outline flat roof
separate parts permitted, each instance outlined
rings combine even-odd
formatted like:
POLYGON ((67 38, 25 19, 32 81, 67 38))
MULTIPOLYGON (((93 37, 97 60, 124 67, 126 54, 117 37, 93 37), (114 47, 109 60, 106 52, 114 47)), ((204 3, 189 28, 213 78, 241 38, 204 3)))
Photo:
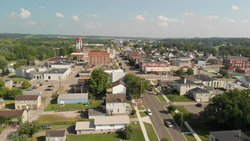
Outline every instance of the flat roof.
POLYGON ((125 115, 127 116, 112 116, 98 117, 99 116, 95 117, 94 121, 94 125, 100 125, 115 124, 128 124, 130 123, 129 116, 125 115))
POLYGON ((249 141, 250 139, 247 135, 242 132, 240 131, 242 130, 233 130, 229 131, 218 131, 210 132, 210 134, 211 134, 219 141, 249 141))
POLYGON ((54 68, 45 73, 51 73, 49 74, 53 73, 57 74, 61 73, 65 73, 68 69, 69 68, 54 68))
POLYGON ((87 122, 76 122, 75 130, 95 130, 94 121, 89 121, 87 122))
POLYGON ((58 99, 61 100, 65 100, 72 99, 70 100, 75 99, 87 99, 88 97, 88 93, 72 93, 70 94, 59 94, 58 99))

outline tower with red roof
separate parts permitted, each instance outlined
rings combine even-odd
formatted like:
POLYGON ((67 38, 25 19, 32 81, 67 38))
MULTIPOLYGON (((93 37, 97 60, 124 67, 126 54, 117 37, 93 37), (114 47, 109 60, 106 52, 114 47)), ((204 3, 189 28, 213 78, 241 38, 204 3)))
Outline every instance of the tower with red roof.
POLYGON ((76 50, 83 48, 82 47, 82 39, 79 37, 77 37, 76 42, 76 50))

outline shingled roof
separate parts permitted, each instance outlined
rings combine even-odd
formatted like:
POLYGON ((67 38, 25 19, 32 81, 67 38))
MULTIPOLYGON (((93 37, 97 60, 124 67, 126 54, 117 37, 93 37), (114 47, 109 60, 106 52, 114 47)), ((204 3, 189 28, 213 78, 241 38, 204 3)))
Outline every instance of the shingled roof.
POLYGON ((17 95, 15 98, 15 100, 37 100, 39 95, 17 95))
POLYGON ((0 115, 7 116, 22 116, 24 111, 22 110, 13 110, 11 111, 0 111, 0 115))
POLYGON ((126 94, 106 94, 106 103, 115 102, 126 102, 126 94))
POLYGON ((116 81, 112 83, 112 87, 114 87, 121 84, 125 86, 125 83, 123 81, 119 80, 116 81))

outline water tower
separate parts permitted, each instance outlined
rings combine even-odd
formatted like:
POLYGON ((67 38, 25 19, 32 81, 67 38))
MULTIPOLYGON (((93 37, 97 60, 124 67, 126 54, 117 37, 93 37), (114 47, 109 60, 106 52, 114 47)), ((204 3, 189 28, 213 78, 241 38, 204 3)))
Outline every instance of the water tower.
POLYGON ((76 49, 81 49, 82 47, 82 39, 79 37, 77 37, 76 42, 76 49))

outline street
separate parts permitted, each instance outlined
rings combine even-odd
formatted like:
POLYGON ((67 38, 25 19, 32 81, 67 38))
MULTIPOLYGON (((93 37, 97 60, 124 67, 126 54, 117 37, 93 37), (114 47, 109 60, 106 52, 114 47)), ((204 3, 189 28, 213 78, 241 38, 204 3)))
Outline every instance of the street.
POLYGON ((147 91, 147 92, 144 96, 143 100, 143 104, 146 109, 150 109, 152 112, 152 116, 150 116, 150 118, 157 133, 160 139, 167 136, 171 141, 185 141, 185 139, 180 131, 177 129, 175 124, 174 123, 174 122, 167 113, 167 112, 164 107, 168 104, 166 103, 161 103, 157 98, 151 91, 147 91), (164 123, 166 120, 171 122, 172 123, 174 127, 172 128, 166 127, 166 125, 164 123))

